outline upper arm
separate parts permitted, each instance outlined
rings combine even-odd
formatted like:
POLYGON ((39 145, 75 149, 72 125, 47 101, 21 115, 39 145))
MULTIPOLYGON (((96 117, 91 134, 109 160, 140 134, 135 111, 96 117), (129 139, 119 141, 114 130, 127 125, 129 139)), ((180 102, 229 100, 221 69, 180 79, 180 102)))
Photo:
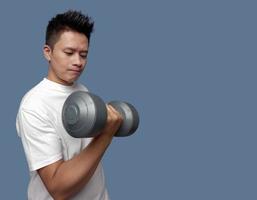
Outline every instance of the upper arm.
POLYGON ((54 177, 58 169, 62 164, 64 162, 62 159, 51 164, 41 168, 37 170, 37 171, 49 193, 53 196, 57 192, 56 189, 56 182, 54 181, 54 177))

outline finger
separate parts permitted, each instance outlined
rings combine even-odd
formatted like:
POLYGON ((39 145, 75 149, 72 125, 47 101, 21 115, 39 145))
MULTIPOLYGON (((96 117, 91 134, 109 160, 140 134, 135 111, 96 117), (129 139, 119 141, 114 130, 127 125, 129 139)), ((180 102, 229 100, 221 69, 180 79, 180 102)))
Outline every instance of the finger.
POLYGON ((112 107, 108 105, 107 107, 108 113, 108 117, 109 121, 114 120, 116 117, 117 119, 117 111, 112 107))
POLYGON ((115 109, 112 105, 108 105, 112 111, 114 114, 115 112, 115 114, 120 116, 120 112, 119 114, 118 110, 115 109))

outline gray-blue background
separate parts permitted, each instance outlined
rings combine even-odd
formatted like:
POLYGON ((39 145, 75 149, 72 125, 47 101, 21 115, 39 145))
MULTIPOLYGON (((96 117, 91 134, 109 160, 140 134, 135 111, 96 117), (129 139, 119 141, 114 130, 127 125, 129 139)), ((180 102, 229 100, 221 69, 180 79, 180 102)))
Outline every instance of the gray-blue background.
POLYGON ((0 11, 1 77, 0 81, 1 93, 1 129, 0 152, 1 159, 0 172, 0 199, 26 199, 27 185, 29 178, 27 165, 21 143, 16 134, 15 119, 20 100, 24 93, 44 77, 47 71, 46 63, 42 55, 45 27, 52 16, 71 8, 86 12, 94 18, 96 25, 90 49, 89 62, 81 81, 87 85, 89 89, 107 101, 114 99, 127 100, 136 106, 141 116, 141 123, 136 135, 129 138, 115 139, 106 153, 103 161, 109 190, 112 200, 150 199, 201 200, 245 200, 257 199, 256 124, 257 118, 256 71, 256 24, 257 14, 255 1, 213 1, 159 0, 153 1, 127 0, 55 1, 51 0, 37 1, 10 1, 1 1, 0 11))

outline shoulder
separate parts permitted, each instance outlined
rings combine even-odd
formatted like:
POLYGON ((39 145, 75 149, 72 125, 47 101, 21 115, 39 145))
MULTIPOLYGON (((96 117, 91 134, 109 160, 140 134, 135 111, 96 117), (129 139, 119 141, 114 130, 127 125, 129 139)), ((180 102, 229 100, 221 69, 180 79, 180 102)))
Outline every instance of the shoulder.
POLYGON ((45 105, 44 100, 45 102, 44 93, 42 89, 41 84, 39 83, 27 92, 23 97, 20 104, 20 109, 27 110, 35 110, 33 111, 40 110, 44 111, 43 106, 45 105))

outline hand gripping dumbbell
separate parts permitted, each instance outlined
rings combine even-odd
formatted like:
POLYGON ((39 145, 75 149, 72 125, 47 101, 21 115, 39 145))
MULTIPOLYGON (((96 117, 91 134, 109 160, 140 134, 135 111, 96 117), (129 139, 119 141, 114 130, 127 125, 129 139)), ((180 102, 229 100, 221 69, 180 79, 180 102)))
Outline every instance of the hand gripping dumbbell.
MULTIPOLYGON (((76 138, 93 137, 97 136, 104 127, 106 123, 107 119, 107 110, 106 105, 101 98, 94 94, 88 92, 82 91, 77 91, 70 94, 64 103, 62 110, 62 121, 64 126, 66 130, 71 136, 76 138)), ((130 104, 126 102, 118 101, 112 101, 107 104, 112 106, 122 115, 123 121, 121 125, 115 135, 115 136, 119 137, 128 136, 134 133, 138 127, 139 123, 139 116, 137 110, 130 104)))

